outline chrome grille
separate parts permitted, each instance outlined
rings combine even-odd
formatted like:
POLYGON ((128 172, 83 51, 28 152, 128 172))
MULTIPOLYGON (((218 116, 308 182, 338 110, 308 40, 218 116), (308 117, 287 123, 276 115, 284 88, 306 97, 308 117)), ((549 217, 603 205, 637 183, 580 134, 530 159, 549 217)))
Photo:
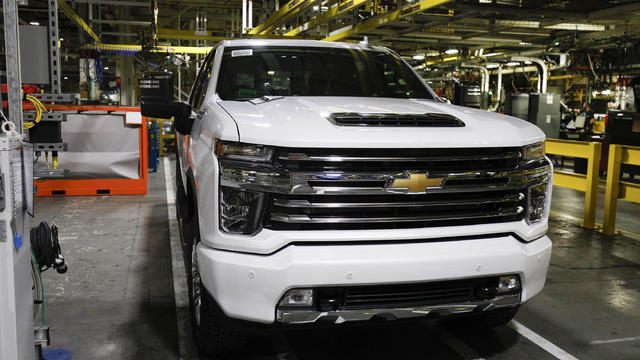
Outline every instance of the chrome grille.
POLYGON ((277 159, 280 165, 291 171, 302 171, 306 172, 321 171, 366 172, 388 171, 400 172, 412 169, 428 170, 430 172, 453 172, 476 171, 502 171, 515 169, 521 160, 521 148, 462 148, 452 149, 448 148, 438 149, 323 149, 288 148, 280 150, 277 159))
POLYGON ((527 186, 547 181, 550 168, 545 159, 525 164, 521 159, 520 148, 432 149, 278 149, 277 166, 290 174, 291 190, 286 193, 270 195, 263 224, 265 228, 275 230, 312 230, 389 229, 481 224, 523 220, 527 205, 527 186), (420 179, 416 189, 414 177, 420 179))
POLYGON ((326 230, 408 228, 455 225, 466 225, 493 222, 516 221, 522 219, 526 205, 524 193, 519 191, 495 191, 479 193, 447 193, 424 195, 332 195, 316 196, 274 195, 270 209, 270 216, 265 226, 275 230, 326 230))
POLYGON ((336 125, 347 126, 374 126, 397 127, 464 127, 465 123, 455 117, 448 114, 431 113, 421 114, 373 114, 369 113, 365 114, 355 113, 334 113, 329 116, 329 120, 336 125))

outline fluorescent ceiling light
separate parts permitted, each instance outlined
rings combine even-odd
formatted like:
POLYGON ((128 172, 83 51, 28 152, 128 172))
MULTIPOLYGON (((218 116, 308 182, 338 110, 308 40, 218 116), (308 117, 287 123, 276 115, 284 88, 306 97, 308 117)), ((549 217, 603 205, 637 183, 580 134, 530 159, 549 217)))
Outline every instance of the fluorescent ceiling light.
POLYGON ((496 26, 505 27, 510 27, 531 28, 536 28, 536 29, 540 27, 540 22, 538 21, 530 21, 510 20, 496 20, 495 23, 496 26))
POLYGON ((493 69, 498 67, 500 65, 496 64, 486 64, 486 68, 489 69, 493 69))
POLYGON ((449 49, 444 52, 449 55, 458 54, 458 50, 456 49, 449 49))
POLYGON ((517 66, 521 63, 517 62, 509 62, 505 65, 510 66, 517 66))
POLYGON ((563 23, 550 26, 544 27, 548 29, 563 30, 587 31, 606 31, 606 25, 585 24, 573 23, 563 23))
POLYGON ((489 57, 501 55, 504 53, 499 52, 497 53, 489 53, 482 56, 485 57, 489 57))
POLYGON ((30 21, 29 24, 31 25, 38 26, 40 25, 39 22, 35 21, 30 21))
POLYGON ((109 68, 110 67, 106 66, 105 65, 104 70, 109 70, 109 68))
POLYGON ((524 64, 526 65, 530 65, 533 63, 530 61, 524 61, 524 64))
POLYGON ((531 44, 530 42, 520 41, 519 44, 520 45, 524 46, 528 45, 532 45, 531 44))
POLYGON ((414 55, 413 58, 413 60, 424 60, 425 58, 425 56, 423 55, 414 55))
POLYGON ((313 6, 313 10, 316 11, 320 10, 319 9, 319 6, 315 5, 317 6, 313 6))

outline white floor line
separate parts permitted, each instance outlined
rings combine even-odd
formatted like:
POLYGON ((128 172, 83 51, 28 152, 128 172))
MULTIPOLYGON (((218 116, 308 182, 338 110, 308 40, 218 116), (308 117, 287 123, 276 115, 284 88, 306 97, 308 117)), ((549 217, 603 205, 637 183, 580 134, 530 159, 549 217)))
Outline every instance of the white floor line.
POLYGON ((190 339, 190 319, 188 297, 188 291, 179 232, 175 209, 175 185, 172 177, 170 161, 166 156, 163 160, 163 168, 165 175, 165 179, 167 210, 170 240, 172 270, 173 276, 173 284, 176 308, 176 312, 179 348, 179 360, 193 359, 197 359, 197 352, 189 339, 190 339))
POLYGON ((514 320, 512 320, 508 325, 521 335, 526 338, 558 359, 563 360, 577 360, 577 358, 568 353, 549 341, 520 323, 514 320))
POLYGON ((439 327, 437 330, 440 339, 450 348, 466 360, 485 360, 471 348, 466 344, 454 335, 448 331, 439 327))
POLYGON ((640 340, 640 336, 636 336, 638 337, 630 337, 614 339, 606 340, 595 340, 590 342, 590 345, 594 345, 605 344, 621 342, 626 342, 640 340))

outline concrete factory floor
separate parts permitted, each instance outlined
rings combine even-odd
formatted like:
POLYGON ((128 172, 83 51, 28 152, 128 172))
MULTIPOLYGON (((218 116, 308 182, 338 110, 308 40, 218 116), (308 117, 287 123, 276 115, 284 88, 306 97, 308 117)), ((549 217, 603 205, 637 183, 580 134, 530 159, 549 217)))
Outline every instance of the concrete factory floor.
MULTIPOLYGON (((582 217, 584 194, 555 187, 549 235, 555 244, 546 286, 542 293, 524 306, 510 325, 481 333, 458 327, 444 321, 422 321, 398 324, 391 323, 373 328, 346 328, 289 332, 256 339, 246 353, 235 358, 260 359, 494 359, 640 359, 640 236, 627 233, 611 238, 579 227, 575 217, 582 217)), ((36 202, 37 220, 54 221, 60 228, 60 239, 69 267, 69 272, 61 276, 53 271, 44 272, 46 323, 51 326, 52 348, 62 348, 73 351, 75 359, 177 359, 180 351, 185 359, 195 358, 185 315, 186 292, 179 285, 174 295, 174 275, 178 282, 184 282, 184 273, 173 274, 165 176, 162 165, 158 173, 150 174, 148 196, 123 196, 38 198, 36 202)), ((620 202, 618 226, 634 234, 640 234, 640 205, 620 202)), ((169 169, 174 170, 174 161, 169 161, 169 169)))

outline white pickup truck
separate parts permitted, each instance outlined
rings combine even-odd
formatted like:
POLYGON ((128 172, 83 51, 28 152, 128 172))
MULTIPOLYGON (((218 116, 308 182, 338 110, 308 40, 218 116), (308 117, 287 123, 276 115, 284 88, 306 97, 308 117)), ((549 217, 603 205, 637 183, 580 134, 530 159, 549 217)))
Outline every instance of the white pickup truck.
POLYGON ((491 326, 503 325, 514 316, 519 306, 542 290, 551 254, 551 242, 546 235, 551 192, 552 165, 545 156, 543 132, 534 125, 513 117, 443 103, 406 62, 389 49, 360 44, 289 40, 223 40, 205 59, 187 104, 143 102, 143 113, 164 117, 174 116, 178 135, 178 210, 190 286, 190 300, 195 339, 202 353, 212 354, 230 351, 242 341, 241 325, 252 324, 273 327, 428 317, 469 315, 469 322, 491 326))

